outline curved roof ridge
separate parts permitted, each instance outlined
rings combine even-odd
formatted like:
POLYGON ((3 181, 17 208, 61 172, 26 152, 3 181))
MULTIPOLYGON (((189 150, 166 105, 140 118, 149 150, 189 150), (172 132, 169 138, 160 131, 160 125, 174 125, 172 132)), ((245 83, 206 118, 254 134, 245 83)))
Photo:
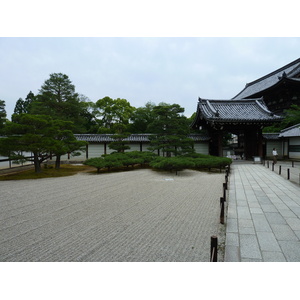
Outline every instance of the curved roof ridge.
POLYGON ((260 98, 255 100, 255 101, 260 108, 265 112, 271 115, 273 115, 273 114, 267 107, 264 102, 263 97, 260 98))
MULTIPOLYGON (((251 82, 247 83, 246 82, 246 87, 256 83, 269 77, 281 72, 282 70, 284 73, 285 69, 286 69, 297 63, 300 64, 300 58, 299 58, 294 61, 274 71, 266 75, 251 82)), ((288 73, 291 73, 299 66, 297 64, 293 70, 288 73)))
MULTIPOLYGON (((231 99, 235 99, 237 98, 242 99, 250 96, 255 94, 260 91, 264 90, 269 87, 275 84, 277 80, 281 78, 275 78, 275 76, 280 74, 281 72, 283 73, 287 73, 288 75, 286 76, 292 76, 296 74, 296 71, 300 71, 300 57, 292 62, 266 75, 246 84, 244 88, 245 89, 243 89, 231 99), (288 69, 293 68, 290 70, 288 69)), ((286 78, 290 78, 288 77, 283 77, 286 78)))

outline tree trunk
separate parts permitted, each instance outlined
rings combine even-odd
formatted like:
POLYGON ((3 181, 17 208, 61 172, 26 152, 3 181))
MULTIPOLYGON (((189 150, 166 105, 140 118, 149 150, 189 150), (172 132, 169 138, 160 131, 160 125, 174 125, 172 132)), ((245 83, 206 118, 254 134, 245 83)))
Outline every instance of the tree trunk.
POLYGON ((62 156, 58 155, 56 156, 55 169, 60 169, 61 157, 62 156))
POLYGON ((41 173, 41 166, 40 162, 38 158, 38 154, 37 153, 33 153, 34 155, 34 162, 35 172, 37 173, 41 173))

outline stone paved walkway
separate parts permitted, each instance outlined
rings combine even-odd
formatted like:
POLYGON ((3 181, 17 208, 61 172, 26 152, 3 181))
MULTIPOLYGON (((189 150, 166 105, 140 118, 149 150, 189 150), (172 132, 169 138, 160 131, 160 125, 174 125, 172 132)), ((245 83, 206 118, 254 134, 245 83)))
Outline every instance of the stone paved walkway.
MULTIPOLYGON (((286 262, 284 261, 296 262, 300 262, 300 189, 299 185, 287 180, 284 176, 280 176, 276 170, 272 171, 272 169, 262 165, 252 164, 233 164, 230 178, 226 238, 226 242, 225 261, 230 262, 240 261, 245 262, 286 262)), ((295 168, 292 172, 298 172, 295 168)))

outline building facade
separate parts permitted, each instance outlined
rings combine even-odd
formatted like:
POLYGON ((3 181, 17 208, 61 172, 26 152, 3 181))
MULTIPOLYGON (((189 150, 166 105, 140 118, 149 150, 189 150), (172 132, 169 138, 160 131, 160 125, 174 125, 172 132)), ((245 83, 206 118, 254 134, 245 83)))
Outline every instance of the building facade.
MULTIPOLYGON (((247 159, 251 159, 255 156, 264 157, 268 156, 270 151, 270 145, 277 146, 272 148, 279 148, 281 153, 282 157, 297 156, 296 152, 289 151, 290 147, 295 151, 300 151, 296 144, 287 144, 287 140, 280 139, 278 134, 276 140, 274 135, 263 135, 261 130, 265 127, 281 121, 284 110, 289 109, 293 104, 300 105, 300 58, 252 82, 246 84, 245 88, 233 98, 229 100, 217 100, 199 99, 196 116, 192 124, 193 129, 206 130, 211 138, 211 141, 209 150, 210 154, 222 156, 224 152, 223 149, 223 137, 226 132, 236 135, 238 140, 237 152, 247 159)), ((290 143, 298 143, 298 139, 290 140, 290 143)))

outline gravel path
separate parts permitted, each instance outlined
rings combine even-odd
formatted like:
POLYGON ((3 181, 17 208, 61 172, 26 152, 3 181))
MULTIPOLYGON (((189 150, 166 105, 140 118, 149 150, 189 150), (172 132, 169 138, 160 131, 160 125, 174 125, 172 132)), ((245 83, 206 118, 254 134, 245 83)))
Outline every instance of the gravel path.
POLYGON ((0 181, 0 261, 103 261, 107 262, 126 261, 154 262, 158 261, 209 262, 210 236, 219 234, 220 229, 219 220, 220 209, 219 202, 225 175, 218 173, 206 173, 189 170, 181 171, 178 176, 165 172, 157 172, 147 169, 126 172, 103 174, 79 174, 70 177, 35 180, 13 181, 0 181))

